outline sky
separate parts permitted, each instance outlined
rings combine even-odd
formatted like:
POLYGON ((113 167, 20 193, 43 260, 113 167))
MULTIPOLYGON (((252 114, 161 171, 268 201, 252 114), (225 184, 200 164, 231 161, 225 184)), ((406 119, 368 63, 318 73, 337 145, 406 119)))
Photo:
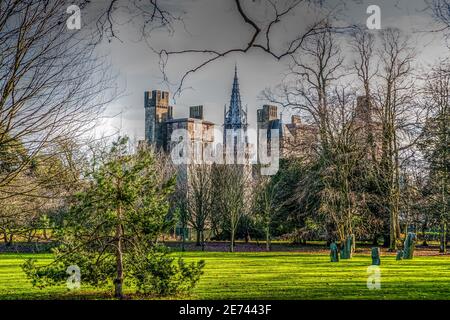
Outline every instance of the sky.
MULTIPOLYGON (((256 127, 256 110, 266 102, 261 97, 262 89, 275 87, 281 82, 287 73, 288 59, 279 61, 258 50, 253 50, 245 54, 237 53, 218 60, 193 74, 186 80, 181 95, 174 98, 172 94, 184 72, 197 65, 201 56, 187 54, 169 57, 168 66, 168 75, 170 83, 164 82, 161 74, 159 57, 151 48, 174 50, 191 49, 224 49, 245 44, 252 30, 240 18, 232 0, 164 0, 165 6, 183 17, 182 23, 175 23, 173 35, 164 30, 153 31, 150 38, 143 42, 137 28, 140 22, 126 23, 126 15, 118 11, 116 18, 120 25, 117 34, 120 40, 114 39, 110 42, 104 41, 97 49, 100 55, 107 57, 115 74, 120 97, 106 106, 105 117, 96 129, 96 135, 117 133, 126 134, 135 140, 144 139, 144 91, 159 89, 170 90, 175 118, 187 117, 190 105, 204 105, 204 118, 219 125, 223 123, 223 107, 229 104, 235 63, 238 69, 242 103, 248 107, 249 127, 256 127)), ((364 24, 369 16, 366 12, 368 5, 378 5, 381 10, 381 28, 396 27, 407 33, 418 46, 418 64, 427 65, 448 54, 448 48, 441 34, 425 32, 436 28, 423 0, 374 1, 352 0, 330 0, 325 2, 323 7, 312 5, 300 7, 283 21, 274 32, 274 45, 280 44, 303 31, 308 24, 328 10, 337 10, 337 23, 341 25, 364 24)), ((247 0, 245 6, 255 19, 261 20, 271 14, 263 0, 247 0)), ((293 111, 283 110, 283 117, 286 122, 293 111)), ((351 54, 344 47, 343 54, 351 54)), ((380 31, 373 30, 374 35, 380 31)))

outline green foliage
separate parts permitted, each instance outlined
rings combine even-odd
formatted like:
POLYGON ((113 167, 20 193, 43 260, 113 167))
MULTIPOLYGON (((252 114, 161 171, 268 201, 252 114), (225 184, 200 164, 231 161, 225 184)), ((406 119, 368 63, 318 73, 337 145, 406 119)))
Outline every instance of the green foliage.
POLYGON ((450 177, 450 154, 449 150, 450 130, 448 124, 450 120, 450 109, 447 104, 444 105, 438 105, 434 107, 435 114, 428 119, 419 141, 419 147, 423 153, 429 166, 429 177, 426 189, 426 195, 429 203, 428 210, 440 218, 449 219, 447 208, 450 207, 449 185, 450 177))
POLYGON ((27 158, 27 151, 22 142, 16 138, 12 137, 8 134, 0 127, 0 171, 1 175, 0 176, 6 173, 11 173, 21 167, 25 162, 27 158))
POLYGON ((78 266, 82 272, 82 276, 83 282, 98 287, 104 287, 109 284, 108 280, 114 277, 115 269, 115 261, 113 255, 102 255, 96 252, 70 250, 64 246, 52 249, 55 259, 52 263, 45 266, 38 266, 35 260, 31 259, 26 261, 21 267, 34 286, 41 288, 57 285, 66 282, 68 275, 66 271, 69 266, 74 265, 78 266))
POLYGON ((269 188, 275 190, 273 203, 277 205, 277 209, 272 219, 272 225, 273 235, 278 236, 289 234, 294 234, 300 229, 307 228, 311 223, 311 219, 317 220, 319 217, 317 213, 319 202, 318 195, 318 191, 321 187, 320 183, 314 163, 305 163, 300 160, 294 159, 289 160, 282 160, 280 164, 280 169, 276 175, 272 177, 269 188), (308 219, 309 224, 305 223, 308 219))
POLYGON ((83 282, 97 287, 114 283, 117 297, 122 297, 122 284, 125 278, 133 280, 143 277, 139 282, 146 293, 171 294, 179 290, 184 291, 191 287, 184 283, 195 285, 196 277, 201 268, 195 273, 193 268, 185 267, 182 263, 170 274, 166 259, 155 259, 154 247, 160 236, 174 226, 174 220, 168 217, 170 205, 169 199, 174 189, 175 177, 174 172, 163 167, 164 162, 151 149, 143 149, 134 154, 128 152, 128 138, 120 138, 112 147, 110 151, 100 152, 94 156, 90 172, 86 173, 87 182, 85 188, 76 194, 61 228, 56 230, 55 234, 60 245, 54 252, 55 261, 48 266, 38 266, 32 261, 27 261, 22 267, 34 285, 40 286, 53 285, 67 279, 66 268, 71 265, 77 265, 80 269, 83 282), (167 289, 153 284, 160 276, 162 284, 167 283, 167 289), (167 269, 168 274, 155 272, 158 268, 167 269), (135 267, 140 266, 137 273, 135 267))
POLYGON ((31 281, 32 285, 41 289, 42 289, 48 286, 54 285, 58 283, 63 281, 67 278, 63 271, 61 267, 65 267, 61 263, 50 265, 43 270, 43 269, 36 268, 36 259, 27 259, 22 265, 22 269, 31 281))
POLYGON ((167 248, 162 246, 154 246, 147 255, 132 255, 129 257, 130 261, 130 274, 133 278, 139 292, 145 294, 155 294, 164 296, 190 292, 195 286, 203 273, 204 261, 202 260, 196 263, 185 263, 183 259, 170 256, 167 248))

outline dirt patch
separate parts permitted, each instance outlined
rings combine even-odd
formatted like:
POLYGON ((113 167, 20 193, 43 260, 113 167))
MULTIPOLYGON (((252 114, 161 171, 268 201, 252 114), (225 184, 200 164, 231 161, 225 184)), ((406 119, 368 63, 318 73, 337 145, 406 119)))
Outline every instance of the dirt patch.
MULTIPOLYGON (((272 251, 279 252, 297 252, 314 253, 329 254, 329 249, 323 245, 312 244, 302 245, 273 243, 272 246, 272 251)), ((266 248, 264 243, 245 243, 237 242, 235 248, 235 252, 265 252, 266 248)), ((439 246, 433 246, 416 246, 415 252, 415 256, 437 256, 442 255, 439 251, 439 246)), ((204 251, 211 252, 228 252, 230 247, 228 242, 216 241, 218 242, 209 242, 205 244, 204 251)), ((370 255, 372 246, 370 245, 365 245, 361 246, 357 246, 355 253, 358 254, 365 254, 370 255)), ((185 244, 185 251, 202 251, 202 247, 190 242, 185 244)), ((181 250, 181 242, 165 242, 165 245, 176 250, 181 250)), ((397 252, 391 252, 386 248, 380 247, 382 255, 391 255, 395 256, 397 252)))
POLYGON ((0 253, 47 253, 51 251, 51 248, 55 247, 58 244, 49 242, 47 243, 14 243, 10 245, 9 245, 2 243, 0 245, 0 253))
MULTIPOLYGON (((51 248, 55 247, 57 243, 16 243, 11 245, 7 245, 0 243, 0 253, 46 253, 51 252, 51 248)), ((310 244, 304 245, 284 243, 272 243, 272 251, 277 252, 295 252, 312 253, 329 254, 329 249, 322 244, 310 244)), ((235 252, 266 252, 266 247, 264 242, 258 243, 252 242, 248 243, 242 242, 237 242, 235 246, 235 252)), ((229 252, 229 243, 225 241, 216 241, 212 242, 207 242, 204 247, 204 251, 211 252, 229 252)), ((433 245, 428 246, 416 246, 415 252, 415 256, 438 256, 442 255, 439 251, 439 246, 433 245)), ((370 245, 358 245, 355 252, 357 254, 365 254, 370 255, 372 246, 370 245)), ((202 251, 202 247, 197 245, 193 242, 185 243, 185 251, 191 252, 194 251, 202 251)), ((177 252, 181 250, 181 242, 171 241, 167 241, 163 243, 177 252)), ((397 252, 389 252, 387 248, 380 247, 382 255, 391 255, 395 256, 397 252)))

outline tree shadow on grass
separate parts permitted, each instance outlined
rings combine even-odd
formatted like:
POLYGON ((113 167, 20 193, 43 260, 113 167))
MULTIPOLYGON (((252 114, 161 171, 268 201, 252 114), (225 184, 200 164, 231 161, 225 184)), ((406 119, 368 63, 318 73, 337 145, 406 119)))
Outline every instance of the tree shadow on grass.
POLYGON ((114 299, 113 294, 109 291, 70 291, 56 290, 51 292, 42 290, 42 292, 34 290, 30 292, 12 293, 0 293, 0 300, 107 300, 114 299))

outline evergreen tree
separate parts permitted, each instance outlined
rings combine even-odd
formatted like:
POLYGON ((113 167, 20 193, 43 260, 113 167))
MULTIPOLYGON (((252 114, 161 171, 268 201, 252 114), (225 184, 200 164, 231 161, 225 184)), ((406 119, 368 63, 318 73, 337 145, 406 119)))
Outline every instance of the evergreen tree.
POLYGON ((43 286, 59 283, 67 278, 66 268, 71 265, 77 265, 80 269, 83 281, 95 286, 108 285, 112 280, 115 288, 115 297, 123 298, 123 284, 126 277, 144 293, 171 294, 191 289, 199 279, 203 265, 202 261, 197 264, 186 264, 180 259, 176 266, 165 248, 158 245, 158 237, 173 227, 174 221, 167 218, 169 207, 169 197, 174 189, 175 177, 172 173, 159 170, 157 159, 150 149, 141 149, 135 154, 130 154, 127 150, 127 138, 120 138, 113 146, 109 152, 103 153, 96 157, 92 165, 92 170, 87 176, 89 184, 83 191, 78 193, 64 222, 64 227, 59 230, 59 240, 61 244, 55 251, 55 261, 49 265, 42 267, 36 266, 35 260, 28 260, 22 267, 34 285, 43 286))

